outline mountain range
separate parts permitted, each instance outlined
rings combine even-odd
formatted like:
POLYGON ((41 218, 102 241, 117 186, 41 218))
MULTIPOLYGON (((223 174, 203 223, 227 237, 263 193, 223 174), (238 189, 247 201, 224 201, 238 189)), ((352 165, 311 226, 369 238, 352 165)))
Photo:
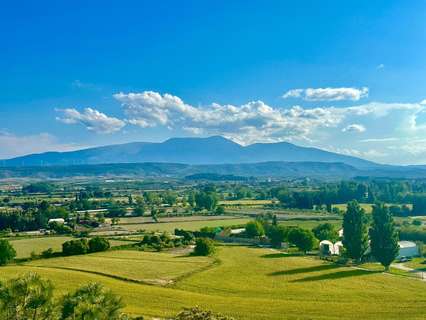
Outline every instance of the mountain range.
POLYGON ((220 136, 213 136, 206 138, 173 138, 160 143, 137 142, 125 144, 106 146, 68 152, 49 152, 38 154, 33 154, 1 161, 1 165, 9 167, 22 166, 46 166, 69 165, 105 164, 118 163, 142 163, 146 162, 167 163, 178 163, 194 165, 255 163, 275 161, 294 162, 315 162, 342 163, 359 168, 366 168, 377 167, 376 163, 358 158, 325 151, 320 149, 297 146, 288 142, 270 143, 259 143, 243 146, 220 136))
POLYGON ((24 156, 1 161, 0 178, 21 177, 52 178, 59 178, 81 176, 130 176, 135 177, 158 176, 169 177, 202 176, 207 173, 216 177, 220 176, 235 175, 249 177, 267 176, 272 177, 307 177, 340 179, 361 176, 366 177, 415 178, 426 178, 426 166, 394 166, 380 164, 359 158, 326 151, 316 148, 302 147, 287 142, 271 143, 259 143, 243 146, 220 136, 215 136, 206 138, 173 138, 161 143, 138 142, 92 148, 68 152, 49 152, 24 156))

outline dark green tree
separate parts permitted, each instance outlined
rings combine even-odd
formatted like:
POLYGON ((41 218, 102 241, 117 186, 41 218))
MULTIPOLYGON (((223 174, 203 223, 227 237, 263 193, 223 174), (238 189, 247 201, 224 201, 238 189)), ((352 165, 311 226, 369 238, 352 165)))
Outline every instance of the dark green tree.
POLYGON ((398 236, 392 216, 389 211, 389 208, 383 204, 377 204, 373 206, 373 223, 370 232, 371 243, 370 243, 372 255, 384 266, 387 272, 391 263, 397 256, 399 251, 398 236))
POLYGON ((214 243, 211 239, 205 238, 197 238, 196 243, 194 251, 194 255, 199 256, 208 256, 214 254, 216 250, 214 243))
POLYGON ((92 238, 91 238, 88 243, 89 248, 89 252, 99 252, 108 250, 110 247, 110 243, 107 239, 102 237, 97 236, 92 238))
POLYGON ((7 240, 3 239, 1 240, 0 241, 0 265, 4 265, 8 263, 15 258, 16 254, 16 252, 12 245, 7 240))
POLYGON ((252 238, 259 237, 265 235, 265 231, 263 226, 261 222, 257 221, 251 221, 246 224, 245 231, 247 237, 252 238))
POLYGON ((321 241, 324 240, 328 240, 332 242, 334 242, 338 240, 339 236, 338 237, 338 232, 334 226, 332 224, 328 223, 322 223, 324 224, 320 224, 314 228, 312 230, 316 238, 321 241))
POLYGON ((312 231, 303 229, 301 228, 293 228, 289 231, 288 236, 288 241, 300 249, 299 250, 304 252, 305 253, 313 249, 317 241, 312 231))
POLYGON ((89 251, 89 247, 88 243, 86 239, 80 239, 76 240, 71 240, 66 242, 62 244, 62 251, 64 255, 74 255, 85 254, 89 251))
POLYGON ((282 225, 278 225, 276 226, 272 225, 272 226, 268 231, 267 236, 269 237, 271 244, 275 247, 280 247, 282 243, 288 240, 288 236, 290 229, 291 228, 282 225))
POLYGON ((368 236, 367 227, 365 222, 364 211, 359 205, 357 201, 352 201, 347 204, 347 210, 344 216, 343 223, 343 244, 346 250, 348 256, 358 262, 360 262, 368 246, 368 236))

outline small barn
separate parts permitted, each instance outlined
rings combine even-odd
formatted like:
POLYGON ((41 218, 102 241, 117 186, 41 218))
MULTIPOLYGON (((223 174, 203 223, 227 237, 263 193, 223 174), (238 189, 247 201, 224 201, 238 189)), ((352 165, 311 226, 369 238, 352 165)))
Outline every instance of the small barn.
POLYGON ((418 256, 419 254, 419 248, 415 242, 409 241, 400 241, 398 242, 399 248, 399 252, 397 258, 398 259, 402 257, 411 257, 418 256))

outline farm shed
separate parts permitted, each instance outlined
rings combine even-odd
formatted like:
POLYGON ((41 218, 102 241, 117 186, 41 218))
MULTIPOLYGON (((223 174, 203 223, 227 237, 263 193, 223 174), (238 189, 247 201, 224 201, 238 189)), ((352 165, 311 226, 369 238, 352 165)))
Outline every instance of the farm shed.
POLYGON ((398 242, 399 248, 399 253, 397 258, 406 257, 411 257, 418 256, 419 254, 419 249, 416 243, 411 241, 400 241, 398 242))

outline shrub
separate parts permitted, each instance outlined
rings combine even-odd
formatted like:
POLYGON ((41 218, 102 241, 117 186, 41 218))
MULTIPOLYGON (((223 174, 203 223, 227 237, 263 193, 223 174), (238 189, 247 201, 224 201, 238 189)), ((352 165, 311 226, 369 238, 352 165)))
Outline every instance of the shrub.
POLYGON ((91 252, 99 252, 108 250, 110 247, 110 242, 105 238, 97 236, 98 237, 91 238, 88 243, 90 253, 91 252))
POLYGON ((196 240, 196 245, 194 251, 194 255, 201 256, 208 256, 213 254, 216 250, 214 243, 211 239, 205 238, 200 238, 196 240))
POLYGON ((4 240, 0 240, 0 265, 4 265, 8 263, 16 257, 16 252, 12 245, 9 242, 9 241, 2 239, 4 240))
POLYGON ((41 254, 42 258, 51 258, 54 254, 54 252, 52 248, 51 248, 44 250, 41 254))
POLYGON ((214 313, 210 311, 203 310, 198 307, 193 308, 185 309, 177 315, 174 319, 175 320, 233 320, 234 318, 229 317, 219 314, 214 313))
POLYGON ((89 251, 89 247, 88 243, 86 239, 81 239, 77 240, 71 240, 66 242, 62 244, 62 251, 64 255, 74 255, 85 254, 89 251))

